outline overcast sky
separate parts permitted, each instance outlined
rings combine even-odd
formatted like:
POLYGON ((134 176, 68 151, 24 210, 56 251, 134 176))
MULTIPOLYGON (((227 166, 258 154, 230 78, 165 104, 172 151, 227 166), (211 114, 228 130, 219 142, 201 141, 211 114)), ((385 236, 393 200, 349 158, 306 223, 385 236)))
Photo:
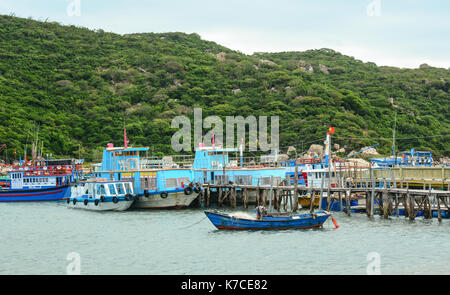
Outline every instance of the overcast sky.
POLYGON ((87 0, 0 0, 0 14, 14 14, 20 17, 32 17, 33 19, 53 21, 123 34, 137 32, 171 32, 176 31, 189 33, 196 32, 204 39, 214 41, 229 48, 249 54, 260 51, 302 51, 310 49, 329 48, 364 61, 372 61, 379 65, 416 68, 424 62, 437 67, 450 68, 450 1, 446 0, 314 0, 234 0, 230 1, 202 0, 179 0, 151 1, 87 0))

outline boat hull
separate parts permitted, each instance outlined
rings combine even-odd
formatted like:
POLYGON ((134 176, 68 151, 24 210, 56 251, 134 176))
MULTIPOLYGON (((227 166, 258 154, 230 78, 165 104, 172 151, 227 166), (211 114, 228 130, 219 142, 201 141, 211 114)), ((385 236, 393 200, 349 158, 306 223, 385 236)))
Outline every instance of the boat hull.
POLYGON ((185 194, 183 190, 179 192, 172 192, 168 193, 166 198, 162 198, 160 194, 151 194, 148 196, 141 195, 136 201, 133 206, 134 208, 145 209, 181 209, 190 206, 193 201, 198 197, 198 194, 194 192, 192 194, 188 195, 185 194))
POLYGON ((61 186, 57 187, 47 188, 42 189, 22 190, 0 190, 0 202, 23 202, 46 201, 56 201, 65 199, 70 197, 70 186, 61 186))
POLYGON ((228 214, 224 214, 212 211, 205 211, 206 215, 217 229, 224 230, 276 230, 299 229, 308 229, 321 227, 330 215, 328 212, 322 211, 312 214, 310 213, 297 215, 293 215, 289 217, 264 217, 260 220, 254 219, 249 219, 234 217, 228 214))

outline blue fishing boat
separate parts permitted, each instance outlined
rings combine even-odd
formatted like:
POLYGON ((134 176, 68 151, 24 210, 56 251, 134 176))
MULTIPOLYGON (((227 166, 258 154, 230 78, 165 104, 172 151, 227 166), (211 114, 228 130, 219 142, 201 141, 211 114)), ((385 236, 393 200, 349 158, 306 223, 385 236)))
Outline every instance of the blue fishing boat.
POLYGON ((8 173, 10 177, 8 187, 4 189, 0 189, 0 202, 20 202, 43 201, 53 201, 65 199, 70 195, 70 184, 63 182, 63 175, 56 176, 46 175, 28 175, 23 171, 12 171, 8 173))
POLYGON ((386 168, 399 166, 402 167, 432 167, 433 161, 432 152, 428 151, 416 151, 413 148, 409 151, 399 152, 398 155, 400 156, 396 156, 377 158, 371 158, 372 164, 376 167, 386 168))
POLYGON ((217 229, 234 230, 275 230, 298 229, 308 229, 321 227, 331 214, 325 211, 320 211, 313 213, 296 214, 290 213, 265 213, 261 214, 257 213, 256 217, 252 218, 251 216, 246 217, 227 213, 221 213, 215 210, 206 210, 205 214, 217 229))

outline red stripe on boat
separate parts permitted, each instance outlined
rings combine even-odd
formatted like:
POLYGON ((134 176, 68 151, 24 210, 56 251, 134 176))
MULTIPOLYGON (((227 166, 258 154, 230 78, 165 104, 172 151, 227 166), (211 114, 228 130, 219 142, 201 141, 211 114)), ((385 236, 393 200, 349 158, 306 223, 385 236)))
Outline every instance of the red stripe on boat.
POLYGON ((63 191, 61 190, 57 191, 44 193, 28 194, 24 194, 18 195, 19 194, 13 195, 0 195, 0 197, 15 197, 32 196, 43 195, 59 193, 63 191))

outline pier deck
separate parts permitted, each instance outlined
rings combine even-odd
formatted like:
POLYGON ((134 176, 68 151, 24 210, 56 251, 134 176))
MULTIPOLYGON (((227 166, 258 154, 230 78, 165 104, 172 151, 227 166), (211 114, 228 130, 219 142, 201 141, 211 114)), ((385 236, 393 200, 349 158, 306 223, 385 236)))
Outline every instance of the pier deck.
POLYGON ((450 179, 397 179, 393 177, 373 177, 373 170, 366 174, 364 179, 361 174, 355 173, 352 177, 339 179, 334 182, 330 181, 326 187, 323 180, 320 187, 309 187, 298 185, 298 170, 296 170, 293 181, 288 177, 278 185, 251 185, 227 183, 207 183, 202 185, 203 191, 200 197, 200 201, 204 206, 209 207, 212 192, 216 193, 218 206, 223 206, 225 200, 233 209, 239 201, 245 208, 253 204, 257 206, 262 205, 269 206, 269 210, 281 211, 280 210, 288 211, 288 208, 294 212, 299 209, 299 198, 307 196, 311 199, 310 212, 315 211, 314 200, 319 197, 319 209, 325 209, 330 210, 330 204, 337 201, 341 204, 340 209, 350 215, 352 211, 365 212, 369 217, 373 216, 375 211, 386 218, 394 215, 398 216, 400 211, 406 217, 412 220, 420 215, 427 219, 436 216, 439 221, 450 214, 450 179), (358 205, 352 206, 351 201, 358 200, 358 205), (328 208, 321 208, 325 203, 328 208))

